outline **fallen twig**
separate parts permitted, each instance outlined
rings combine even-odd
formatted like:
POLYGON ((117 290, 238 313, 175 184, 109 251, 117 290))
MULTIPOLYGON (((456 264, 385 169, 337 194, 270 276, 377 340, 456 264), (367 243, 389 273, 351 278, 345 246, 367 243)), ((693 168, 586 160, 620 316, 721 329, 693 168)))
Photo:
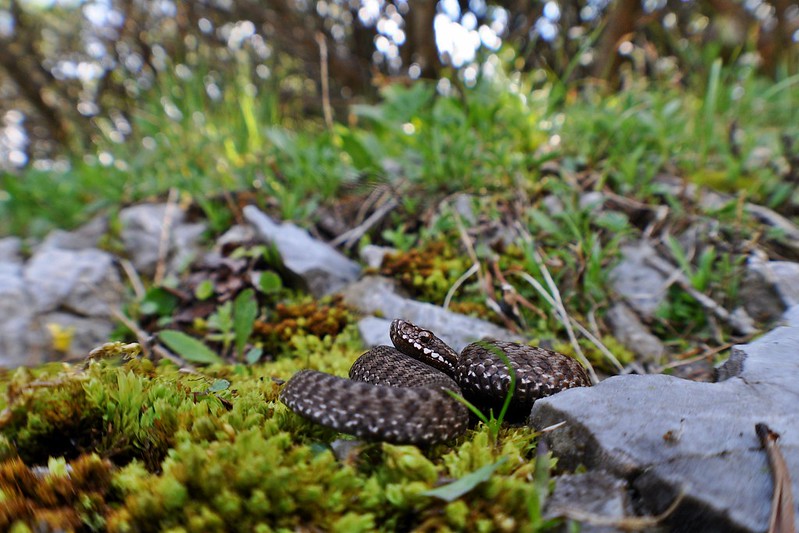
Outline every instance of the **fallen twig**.
POLYGON ((161 358, 169 360, 179 367, 183 372, 193 374, 201 374, 192 365, 167 350, 158 344, 153 345, 150 349, 150 335, 139 327, 133 320, 128 317, 120 310, 114 309, 111 312, 115 319, 119 321, 134 333, 141 348, 144 357, 149 357, 154 354, 161 358))
MULTIPOLYGON (((624 373, 624 368, 612 352, 602 343, 600 339, 593 334, 578 321, 571 316, 567 314, 568 322, 597 347, 600 351, 611 363, 619 372, 624 373)), ((512 272, 521 277, 535 288, 544 299, 555 309, 560 320, 562 316, 558 311, 558 305, 556 301, 537 280, 525 272, 512 272)), ((594 373, 592 377, 596 377, 594 373)))
POLYGON ((736 339, 736 342, 727 342, 713 348, 708 348, 700 353, 701 348, 695 348, 681 354, 676 355, 674 360, 654 369, 652 373, 659 374, 664 372, 665 370, 687 365, 712 357, 738 344, 742 344, 750 341, 754 336, 754 334, 736 339))
POLYGON ((755 424, 755 429, 762 446, 766 452, 771 469, 774 482, 774 487, 768 531, 770 533, 796 533, 795 524, 795 516, 791 482, 787 465, 778 445, 779 434, 773 431, 764 423, 755 424))
POLYGON ((683 494, 681 491, 670 506, 661 514, 654 516, 642 516, 624 517, 620 518, 604 516, 574 508, 564 507, 558 507, 552 510, 554 514, 594 526, 603 527, 612 527, 627 531, 636 531, 656 526, 676 510, 683 498, 683 494))
POLYGON ((171 229, 174 218, 174 212, 177 208, 178 194, 178 190, 173 187, 169 191, 159 238, 158 251, 158 256, 153 281, 155 285, 160 285, 166 271, 166 259, 169 249, 171 229))
MULTIPOLYGON (((453 209, 453 216, 458 229, 460 238, 473 264, 467 272, 474 270, 478 277, 478 284, 482 289, 486 299, 486 305, 501 317, 507 322, 505 313, 500 305, 493 297, 490 279, 490 273, 484 273, 481 267, 480 260, 476 252, 472 238, 469 235, 458 212, 453 209)), ((449 299, 449 292, 447 296, 449 299)))
POLYGON ((746 202, 745 207, 746 212, 758 219, 762 222, 778 229, 782 231, 789 241, 784 244, 795 251, 799 251, 799 228, 792 222, 778 213, 766 207, 746 202))
POLYGON ((143 299, 146 293, 146 290, 142 281, 135 268, 128 259, 121 258, 119 262, 122 268, 131 284, 137 299, 139 300, 143 299))
POLYGON ((390 198, 388 201, 376 209, 364 222, 340 235, 331 241, 330 244, 335 247, 343 243, 345 248, 349 248, 354 244, 374 226, 380 222, 385 216, 398 206, 398 202, 394 198, 390 198))
POLYGON ((321 32, 317 32, 315 36, 320 52, 320 71, 323 113, 326 125, 331 132, 334 127, 332 108, 330 103, 328 63, 328 50, 325 35, 321 32))
POLYGON ((523 306, 543 319, 547 318, 546 313, 519 293, 513 285, 507 280, 499 267, 498 260, 492 261, 492 267, 498 280, 501 284, 503 291, 503 298, 513 309, 519 319, 523 318, 517 311, 519 305, 523 306))

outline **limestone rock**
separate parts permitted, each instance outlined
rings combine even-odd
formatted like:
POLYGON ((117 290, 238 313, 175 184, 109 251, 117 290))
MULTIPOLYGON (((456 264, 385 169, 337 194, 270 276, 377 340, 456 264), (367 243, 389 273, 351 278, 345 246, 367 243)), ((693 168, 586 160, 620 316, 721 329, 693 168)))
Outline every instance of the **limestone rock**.
POLYGON ((546 434, 549 445, 567 468, 583 464, 590 469, 604 469, 631 481, 641 497, 641 511, 654 514, 662 512, 682 490, 683 498, 678 508, 668 519, 669 527, 687 531, 765 531, 768 521, 773 484, 766 456, 755 433, 755 424, 762 422, 781 435, 778 443, 791 473, 794 494, 799 494, 799 427, 796 407, 799 403, 799 325, 793 319, 789 327, 781 327, 752 343, 735 347, 729 360, 719 370, 720 383, 699 383, 664 375, 629 375, 612 377, 591 388, 575 388, 535 402, 530 419, 534 427, 541 428, 566 420, 566 426, 546 434))
POLYGON ((196 255, 199 239, 205 228, 204 224, 184 224, 185 214, 178 206, 164 204, 140 204, 123 209, 118 216, 122 225, 121 236, 128 257, 138 272, 153 276, 159 260, 159 254, 165 253, 168 271, 178 271, 183 267, 196 255), (168 223, 168 232, 164 230, 164 223, 168 223), (166 246, 165 252, 160 251, 162 246, 166 246))
POLYGON ((637 243, 621 246, 622 260, 610 273, 610 282, 617 294, 621 297, 644 318, 652 318, 665 299, 666 277, 660 272, 647 263, 647 258, 657 254, 656 250, 646 241, 641 241, 637 243))
POLYGON ((642 362, 657 363, 666 352, 665 347, 658 338, 649 331, 639 319, 637 315, 624 303, 616 302, 608 311, 606 317, 613 331, 613 335, 625 346, 636 354, 642 362))
POLYGON ((305 230, 289 222, 278 224, 267 215, 251 204, 243 209, 244 218, 254 227, 258 236, 266 242, 274 244, 278 251, 286 268, 301 279, 303 283, 315 297, 339 291, 345 284, 355 280, 360 275, 360 266, 327 244, 315 239, 305 230))
POLYGON ((487 337, 504 340, 519 341, 523 339, 509 331, 484 320, 459 314, 429 303, 415 301, 397 294, 393 282, 389 279, 377 276, 368 276, 348 286, 342 293, 345 303, 364 314, 371 315, 377 314, 386 318, 382 319, 370 318, 366 327, 361 326, 361 331, 367 330, 364 340, 370 345, 377 344, 391 344, 388 340, 388 326, 393 318, 403 318, 432 331, 458 352, 469 343, 487 337))

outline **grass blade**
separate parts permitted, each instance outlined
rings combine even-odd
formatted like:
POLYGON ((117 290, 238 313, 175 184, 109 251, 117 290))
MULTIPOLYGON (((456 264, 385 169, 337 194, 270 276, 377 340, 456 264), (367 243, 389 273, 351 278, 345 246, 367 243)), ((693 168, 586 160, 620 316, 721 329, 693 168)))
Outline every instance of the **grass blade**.
POLYGON ((495 471, 509 459, 506 457, 502 457, 497 461, 468 474, 453 482, 443 486, 423 492, 422 495, 434 497, 438 498, 447 502, 451 502, 459 498, 472 490, 479 484, 488 480, 495 471))

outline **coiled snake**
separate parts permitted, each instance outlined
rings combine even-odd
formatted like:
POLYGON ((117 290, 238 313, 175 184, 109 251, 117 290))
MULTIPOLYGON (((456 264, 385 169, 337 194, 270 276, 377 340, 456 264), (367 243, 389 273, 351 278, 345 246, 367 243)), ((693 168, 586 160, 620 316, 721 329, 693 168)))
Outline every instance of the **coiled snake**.
POLYGON ((469 409, 446 391, 460 394, 482 411, 499 413, 511 382, 511 375, 506 364, 496 352, 504 351, 516 375, 516 385, 509 412, 509 419, 527 418, 535 400, 569 388, 591 385, 586 372, 578 362, 560 353, 517 343, 495 341, 474 343, 465 347, 460 355, 431 332, 398 318, 391 323, 390 336, 395 347, 378 346, 365 353, 354 362, 349 373, 351 380, 312 370, 299 371, 287 382, 280 394, 280 400, 296 413, 319 424, 366 439, 396 443, 429 444, 446 441, 463 433, 469 425, 469 409))

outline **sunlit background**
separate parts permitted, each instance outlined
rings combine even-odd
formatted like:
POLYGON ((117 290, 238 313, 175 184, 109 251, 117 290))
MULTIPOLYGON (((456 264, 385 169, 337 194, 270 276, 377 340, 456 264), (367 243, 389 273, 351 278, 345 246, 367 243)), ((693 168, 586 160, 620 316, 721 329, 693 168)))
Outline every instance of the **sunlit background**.
MULTIPOLYGON (((794 54, 799 37, 799 8, 794 2, 731 1, 725 9, 714 11, 702 3, 664 0, 622 1, 610 5, 604 0, 519 3, 479 0, 441 0, 436 3, 376 0, 284 0, 268 4, 225 0, 179 4, 168 0, 62 0, 20 0, 0 3, 0 45, 4 50, 0 75, 2 126, 0 133, 0 167, 8 170, 32 165, 41 169, 64 167, 77 152, 93 152, 105 142, 124 143, 134 129, 135 104, 149 92, 160 92, 158 74, 168 71, 179 81, 201 76, 209 103, 223 99, 224 86, 247 77, 246 87, 255 92, 278 91, 281 98, 305 98, 304 109, 319 107, 321 57, 318 36, 325 38, 332 105, 340 111, 349 103, 374 99, 375 90, 392 78, 434 78, 441 92, 450 91, 454 79, 470 87, 481 77, 492 77, 498 69, 525 71, 540 69, 544 75, 617 79, 620 64, 666 76, 688 69, 699 59, 686 52, 692 43, 716 43, 717 53, 728 61, 747 62, 775 73, 779 55, 794 54), (790 44, 791 52, 779 45, 779 38, 790 44)), ((182 120, 182 110, 167 93, 156 98, 169 118, 182 120)), ((110 164, 114 159, 100 149, 100 159, 110 164)), ((155 140, 145 137, 144 148, 155 140)))

